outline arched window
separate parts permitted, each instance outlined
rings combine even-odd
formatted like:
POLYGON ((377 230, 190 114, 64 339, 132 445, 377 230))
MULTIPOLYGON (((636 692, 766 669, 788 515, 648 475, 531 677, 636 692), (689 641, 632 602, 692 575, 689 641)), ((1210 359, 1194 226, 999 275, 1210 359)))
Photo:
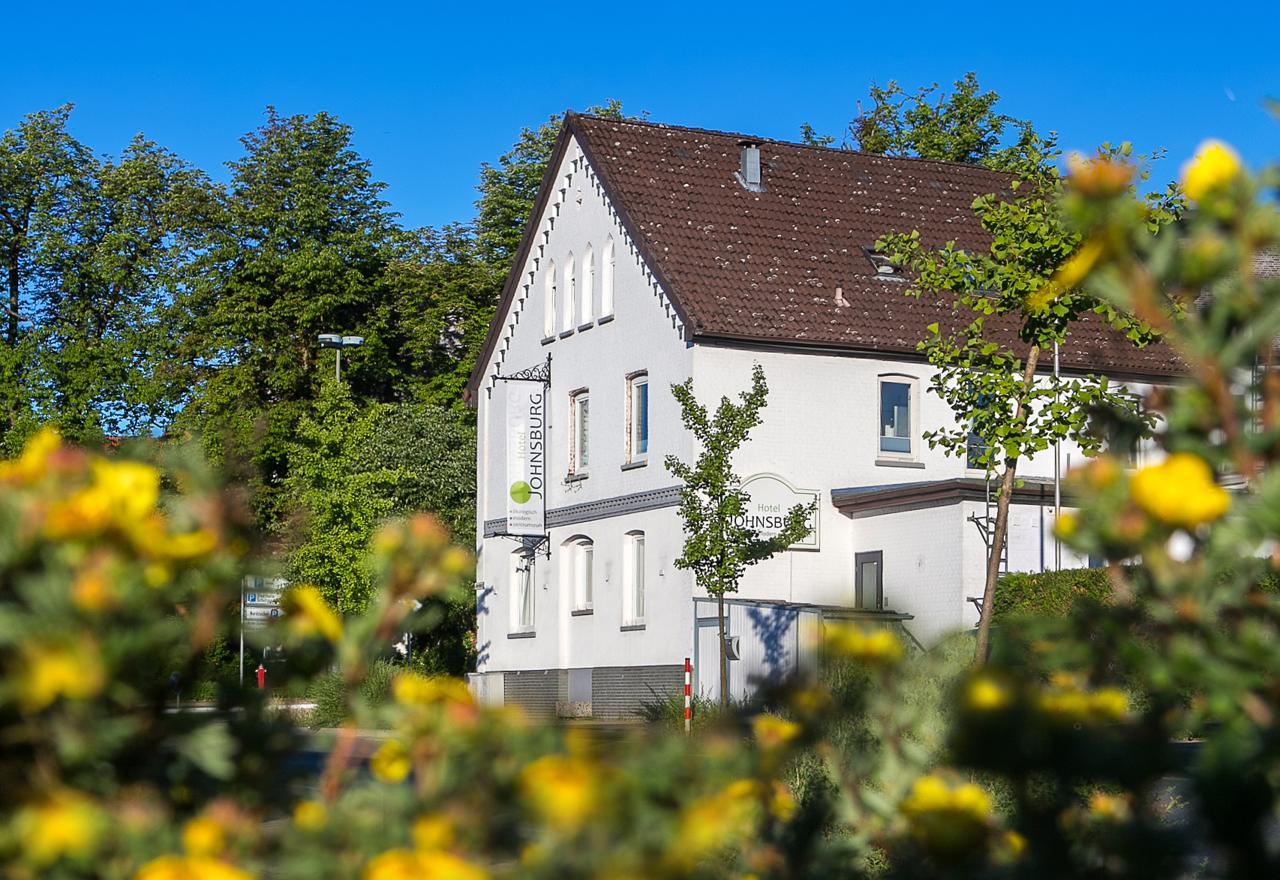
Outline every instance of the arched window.
POLYGON ((641 531, 627 532, 624 539, 623 625, 640 625, 644 623, 645 609, 645 587, 646 569, 645 534, 641 531))
POLYGON ((511 556, 511 619, 513 632, 532 632, 534 628, 534 580, 533 576, 534 554, 524 547, 513 552, 511 556))
POLYGON ((592 610, 593 604, 594 550, 593 542, 588 536, 578 535, 567 539, 562 545, 561 560, 561 583, 572 598, 572 610, 579 612, 592 610))
POLYGON ((595 267, 594 262, 594 251, 589 243, 582 260, 582 289, 580 293, 580 310, 581 314, 580 321, 584 324, 593 320, 594 290, 595 267))
POLYGON ((613 240, 610 236, 607 240, 602 253, 601 274, 601 316, 613 315, 614 310, 614 272, 615 264, 613 240))
POLYGON ((573 254, 571 252, 566 259, 564 270, 564 301, 562 305, 562 330, 573 330, 576 314, 576 288, 575 265, 573 254))
POLYGON ((552 337, 556 331, 556 268, 554 262, 549 260, 544 278, 544 337, 552 337))

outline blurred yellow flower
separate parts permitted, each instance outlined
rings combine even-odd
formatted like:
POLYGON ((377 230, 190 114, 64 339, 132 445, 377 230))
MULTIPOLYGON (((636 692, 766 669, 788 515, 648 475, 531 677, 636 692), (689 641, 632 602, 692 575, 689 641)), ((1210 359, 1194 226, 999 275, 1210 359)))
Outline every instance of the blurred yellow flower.
POLYGON ((979 712, 994 712, 1005 708, 1013 702, 1013 692, 1009 685, 988 673, 983 672, 975 675, 969 680, 964 690, 964 703, 969 709, 979 712))
POLYGON ((1047 715, 1071 722, 1118 722, 1127 717, 1129 709, 1128 697, 1123 691, 1112 687, 1103 687, 1093 691, 1084 690, 1077 679, 1065 674, 1055 674, 1051 679, 1051 684, 1038 695, 1036 703, 1040 711, 1047 715))
POLYGON ((1194 157, 1185 164, 1182 169, 1184 190, 1191 199, 1199 201, 1212 192, 1221 188, 1237 177, 1242 169, 1240 157, 1233 148, 1218 140, 1207 140, 1200 145, 1194 157))
POLYGON ((297 802, 293 811, 293 823, 301 830, 311 832, 322 830, 327 825, 327 810, 324 804, 318 801, 310 800, 297 802))
POLYGON ((93 487, 105 494, 115 510, 125 522, 143 519, 154 510, 159 499, 160 475, 157 469, 149 465, 132 461, 111 461, 96 458, 92 463, 93 487))
POLYGON ((46 707, 61 697, 72 699, 87 699, 97 695, 105 685, 106 676, 101 657, 95 644, 85 636, 75 640, 41 641, 23 642, 19 650, 20 658, 14 679, 19 701, 27 711, 37 711, 46 707))
POLYGON ((56 430, 50 427, 43 427, 29 438, 22 452, 16 460, 0 462, 0 482, 11 482, 24 485, 30 485, 36 483, 46 474, 49 457, 58 450, 61 444, 60 438, 56 430))
POLYGON ((789 821, 795 813, 797 806, 794 796, 788 786, 780 780, 775 780, 773 784, 772 796, 769 802, 769 811, 776 818, 784 822, 789 821))
POLYGON ((286 593, 285 599, 286 609, 289 613, 286 619, 291 630, 302 637, 320 636, 335 643, 341 639, 343 629, 341 619, 329 606, 317 589, 311 586, 301 586, 286 593))
POLYGON ((755 717, 752 722, 753 732, 757 741, 763 749, 768 750, 780 749, 796 739, 803 733, 800 725, 792 721, 770 714, 762 714, 755 717))
POLYGON ((225 849, 226 842, 223 827, 216 821, 207 817, 198 817, 187 822, 182 831, 182 845, 187 854, 193 856, 217 856, 225 849))
POLYGON ((1130 814, 1129 802, 1123 797, 1103 792, 1095 792, 1090 795, 1088 809, 1091 816, 1096 820, 1109 821, 1122 821, 1128 818, 1130 814))
POLYGON ((411 836, 416 848, 423 851, 447 849, 454 843, 455 831, 452 821, 446 816, 439 814, 425 814, 415 819, 411 828, 411 836))
POLYGON ((213 531, 206 529, 199 529, 191 532, 164 535, 157 545, 149 548, 158 555, 171 560, 180 561, 187 561, 207 555, 217 548, 218 538, 213 531))
POLYGON ((52 864, 62 857, 83 857, 93 850, 103 830, 104 818, 97 806, 87 796, 71 790, 60 790, 50 795, 41 803, 19 809, 13 820, 13 827, 25 858, 30 863, 41 866, 52 864))
POLYGON ((1071 185, 1077 190, 1086 195, 1097 196, 1117 195, 1126 191, 1133 178, 1134 170, 1132 166, 1107 156, 1086 157, 1079 153, 1072 152, 1067 159, 1071 185))
POLYGON ((1026 304, 1033 312, 1045 309, 1065 292, 1077 287, 1087 277, 1104 253, 1105 248, 1101 240, 1091 239, 1083 244, 1041 287, 1027 296, 1026 304))
POLYGON ((166 855, 153 860, 144 865, 134 876, 134 880, 253 880, 251 875, 231 864, 209 856, 188 856, 166 855))
POLYGON ((1134 502, 1144 511, 1157 520, 1169 525, 1190 529, 1218 519, 1226 513, 1230 505, 1230 494, 1215 482, 1212 470, 1205 460, 1196 455, 1188 453, 1174 453, 1159 464, 1144 468, 1133 476, 1130 488, 1134 502))
POLYGON ((675 862, 687 864, 698 861, 738 842, 754 836, 761 813, 761 785, 754 780, 742 779, 733 782, 720 791, 693 801, 682 812, 678 830, 670 856, 675 862))
POLYGON ((891 665, 897 663, 903 656, 904 648, 900 639, 890 630, 882 627, 868 630, 849 624, 834 624, 827 627, 825 635, 828 648, 835 654, 869 664, 880 665, 891 665))
POLYGON ((110 581, 101 567, 95 566, 79 573, 72 584, 72 601, 81 610, 92 613, 100 612, 113 604, 114 598, 110 581))
POLYGON ((395 849, 380 854, 370 861, 361 874, 362 880, 486 880, 488 873, 483 869, 447 852, 439 851, 425 852, 402 849, 395 849))
POLYGON ((578 829, 599 806, 598 768, 584 758, 555 755, 546 755, 532 762, 522 771, 520 782, 523 796, 542 820, 554 829, 571 832, 578 829))
POLYGON ((1069 539, 1078 532, 1079 524, 1078 517, 1074 514, 1070 512, 1063 512, 1055 519, 1054 526, 1054 533, 1058 538, 1065 539, 1069 539))
POLYGON ((425 706, 441 703, 455 703, 469 705, 474 702, 467 683, 460 679, 448 676, 427 676, 414 672, 406 672, 397 676, 392 683, 392 694, 397 703, 408 706, 419 705, 425 706))
POLYGON ((1089 711, 1092 716, 1100 720, 1109 721, 1122 721, 1129 713, 1129 700, 1127 695, 1122 691, 1116 688, 1107 687, 1099 689, 1091 694, 1089 700, 1089 711))
POLYGON ((992 800, 983 789, 973 783, 963 783, 953 788, 943 779, 935 774, 917 778, 908 796, 900 803, 900 810, 908 821, 912 834, 928 848, 943 856, 957 856, 973 850, 984 842, 989 834, 992 811, 992 800))
POLYGON ((376 750, 370 759, 370 769, 374 776, 382 781, 390 783, 398 783, 407 778, 412 767, 411 759, 404 745, 398 740, 393 739, 386 742, 376 750))

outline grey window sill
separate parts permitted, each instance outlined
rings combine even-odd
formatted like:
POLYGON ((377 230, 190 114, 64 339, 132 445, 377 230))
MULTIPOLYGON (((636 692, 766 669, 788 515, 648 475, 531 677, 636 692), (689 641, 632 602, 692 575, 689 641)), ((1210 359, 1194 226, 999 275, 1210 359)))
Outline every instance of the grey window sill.
POLYGON ((514 632, 506 634, 508 639, 530 639, 536 637, 536 631, 521 631, 519 632, 514 632))
POLYGON ((575 331, 571 327, 570 329, 564 330, 559 333, 559 338, 563 339, 573 335, 575 331))
POLYGON ((579 325, 578 324, 577 331, 582 332, 590 329, 595 326, 594 321, 589 321, 579 325))
POLYGON ((648 463, 648 459, 643 459, 625 463, 621 467, 621 471, 626 471, 646 467, 648 463))
POLYGON ((593 615, 593 608, 584 608, 582 609, 577 609, 571 610, 571 616, 575 617, 588 616, 593 615))
POLYGON ((646 629, 646 625, 642 623, 634 624, 624 625, 620 627, 620 631, 623 632, 642 631, 646 629))
POLYGON ((553 335, 542 338, 541 343, 542 345, 546 345, 556 341, 556 337, 557 336, 553 335))
POLYGON ((603 324, 608 323, 614 320, 615 316, 612 312, 611 314, 603 316, 597 319, 596 324, 603 324))
POLYGON ((589 473, 574 473, 566 475, 565 480, 565 484, 570 484, 583 481, 589 478, 589 473))
POLYGON ((877 458, 874 463, 876 466, 918 469, 924 469, 926 465, 922 462, 910 460, 877 458))

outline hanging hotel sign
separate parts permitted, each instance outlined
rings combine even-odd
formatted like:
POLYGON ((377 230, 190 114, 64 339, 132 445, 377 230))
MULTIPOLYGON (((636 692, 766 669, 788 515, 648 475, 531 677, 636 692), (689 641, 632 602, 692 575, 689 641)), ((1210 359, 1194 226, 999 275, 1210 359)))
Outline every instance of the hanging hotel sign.
POLYGON ((742 481, 741 488, 750 497, 737 523, 755 529, 761 538, 775 537, 782 532, 787 515, 794 506, 801 505, 812 508, 805 521, 810 530, 807 536, 789 547, 794 550, 819 550, 819 518, 818 491, 797 489, 779 475, 768 473, 750 475, 742 481))
POLYGON ((528 380, 507 378, 507 533, 516 536, 545 536, 546 446, 546 384, 541 380, 528 380))

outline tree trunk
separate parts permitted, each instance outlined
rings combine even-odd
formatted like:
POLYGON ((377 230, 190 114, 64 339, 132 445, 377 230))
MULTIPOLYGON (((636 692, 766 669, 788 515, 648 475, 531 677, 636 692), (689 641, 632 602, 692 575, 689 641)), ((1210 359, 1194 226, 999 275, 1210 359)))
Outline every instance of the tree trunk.
MULTIPOLYGON (((991 536, 982 604, 976 642, 974 667, 979 668, 986 664, 989 647, 989 640, 995 590, 1007 531, 1009 512, 1018 461, 1018 457, 1006 458, 997 505, 996 519, 991 536)), ((1035 379, 1035 372, 1040 350, 1038 345, 1033 345, 1030 350, 1024 370, 1021 396, 1015 402, 1013 421, 1016 425, 1020 421, 1027 393, 1035 379)))
POLYGON ((720 704, 722 708, 727 708, 728 702, 728 663, 725 636, 725 606, 723 592, 717 597, 718 605, 719 659, 720 697, 720 704))
POLYGON ((20 271, 19 254, 15 246, 9 255, 7 269, 8 307, 8 317, 6 335, 6 343, 13 348, 17 345, 19 328, 20 284, 20 271))

